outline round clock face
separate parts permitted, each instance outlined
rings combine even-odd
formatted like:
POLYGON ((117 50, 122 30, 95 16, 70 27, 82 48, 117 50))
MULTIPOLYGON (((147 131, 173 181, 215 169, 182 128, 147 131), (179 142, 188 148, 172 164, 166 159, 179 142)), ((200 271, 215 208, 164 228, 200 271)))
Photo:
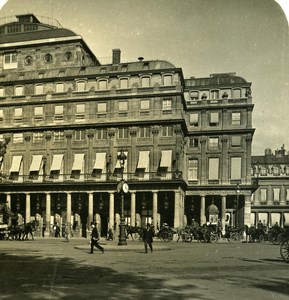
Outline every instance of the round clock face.
POLYGON ((122 187, 124 193, 127 193, 129 190, 128 184, 126 183, 124 183, 122 187))

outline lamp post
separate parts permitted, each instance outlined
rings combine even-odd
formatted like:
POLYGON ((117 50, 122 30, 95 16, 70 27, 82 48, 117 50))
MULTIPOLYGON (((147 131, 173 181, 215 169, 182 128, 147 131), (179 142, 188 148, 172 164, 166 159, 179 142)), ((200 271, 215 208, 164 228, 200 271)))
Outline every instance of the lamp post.
POLYGON ((117 157, 118 161, 119 160, 121 171, 121 181, 118 185, 117 189, 121 196, 121 208, 120 225, 120 229, 119 240, 118 245, 127 245, 126 238, 125 226, 124 209, 124 193, 127 193, 128 191, 128 186, 124 181, 123 175, 124 171, 124 165, 127 158, 123 150, 121 150, 119 155, 117 157))
POLYGON ((239 225, 238 215, 239 199, 240 189, 240 185, 241 184, 237 183, 236 190, 236 226, 238 229, 239 225))

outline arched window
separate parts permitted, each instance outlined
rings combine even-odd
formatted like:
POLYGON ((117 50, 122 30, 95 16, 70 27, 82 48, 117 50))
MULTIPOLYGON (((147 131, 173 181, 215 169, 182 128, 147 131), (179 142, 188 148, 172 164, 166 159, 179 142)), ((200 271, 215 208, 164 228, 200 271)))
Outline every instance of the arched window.
POLYGON ((121 78, 120 81, 120 88, 123 89, 127 89, 128 87, 128 79, 126 78, 121 78))
POLYGON ((56 83, 55 88, 55 92, 58 93, 63 93, 64 91, 64 83, 56 83))
POLYGON ((107 80, 99 80, 98 83, 99 90, 103 90, 107 89, 107 80))
POLYGON ((236 99, 241 98, 241 89, 234 89, 233 92, 233 98, 236 99))
POLYGON ((141 80, 141 87, 149 87, 150 85, 150 77, 142 77, 141 80))
POLYGON ((163 78, 163 84, 164 86, 168 86, 172 85, 172 75, 164 75, 163 78))
POLYGON ((44 93, 44 85, 42 84, 37 84, 36 86, 35 84, 34 91, 35 95, 45 94, 44 93))
POLYGON ((14 90, 14 95, 16 96, 20 96, 24 95, 24 86, 16 86, 14 90))
POLYGON ((86 81, 84 80, 80 80, 82 81, 77 81, 76 84, 76 90, 79 92, 85 91, 86 89, 86 81))

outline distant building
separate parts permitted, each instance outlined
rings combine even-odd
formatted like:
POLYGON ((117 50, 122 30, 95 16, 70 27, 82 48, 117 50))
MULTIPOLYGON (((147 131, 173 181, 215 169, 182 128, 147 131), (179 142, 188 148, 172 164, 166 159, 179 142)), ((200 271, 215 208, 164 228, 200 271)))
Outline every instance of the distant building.
POLYGON ((2 175, 1 196, 10 206, 12 210, 25 217, 25 221, 37 220, 40 229, 44 228, 46 236, 52 234, 54 226, 68 224, 76 235, 85 236, 89 223, 95 221, 104 236, 110 228, 118 229, 120 210, 120 197, 117 191, 117 184, 121 179, 119 155, 122 150, 125 154, 124 177, 129 186, 129 192, 125 195, 124 212, 127 225, 141 226, 151 221, 156 227, 166 223, 174 227, 181 227, 191 223, 193 218, 203 225, 209 220, 208 207, 214 202, 217 208, 216 213, 222 224, 250 225, 251 215, 251 195, 255 188, 251 181, 251 146, 253 137, 251 83, 233 73, 213 74, 206 78, 183 79, 182 69, 164 60, 146 60, 141 57, 133 63, 121 62, 121 49, 113 49, 111 62, 104 64, 95 56, 82 38, 70 30, 61 27, 59 23, 50 19, 41 20, 31 13, 7 20, 0 27, 0 114, 2 147, 1 164, 2 175))
POLYGON ((277 223, 282 227, 285 225, 289 226, 289 156, 283 145, 279 151, 279 149, 272 153, 271 149, 266 149, 264 156, 252 156, 252 176, 258 183, 259 187, 252 196, 251 217, 251 224, 256 225, 259 220, 265 225, 270 227, 277 223))

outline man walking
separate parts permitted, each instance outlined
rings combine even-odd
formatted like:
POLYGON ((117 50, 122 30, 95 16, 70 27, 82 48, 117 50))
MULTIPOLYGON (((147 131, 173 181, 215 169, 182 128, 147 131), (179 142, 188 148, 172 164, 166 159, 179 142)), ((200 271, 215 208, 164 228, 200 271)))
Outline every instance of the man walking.
POLYGON ((91 247, 90 254, 93 254, 94 246, 99 249, 103 254, 104 252, 104 251, 103 247, 100 246, 98 242, 99 240, 99 234, 97 229, 95 225, 95 224, 92 223, 91 225, 92 229, 91 238, 91 247))
POLYGON ((152 245, 153 241, 153 237, 154 233, 152 228, 148 222, 146 228, 143 229, 143 240, 145 249, 145 253, 148 253, 148 245, 150 249, 152 253, 153 252, 153 248, 152 245))

